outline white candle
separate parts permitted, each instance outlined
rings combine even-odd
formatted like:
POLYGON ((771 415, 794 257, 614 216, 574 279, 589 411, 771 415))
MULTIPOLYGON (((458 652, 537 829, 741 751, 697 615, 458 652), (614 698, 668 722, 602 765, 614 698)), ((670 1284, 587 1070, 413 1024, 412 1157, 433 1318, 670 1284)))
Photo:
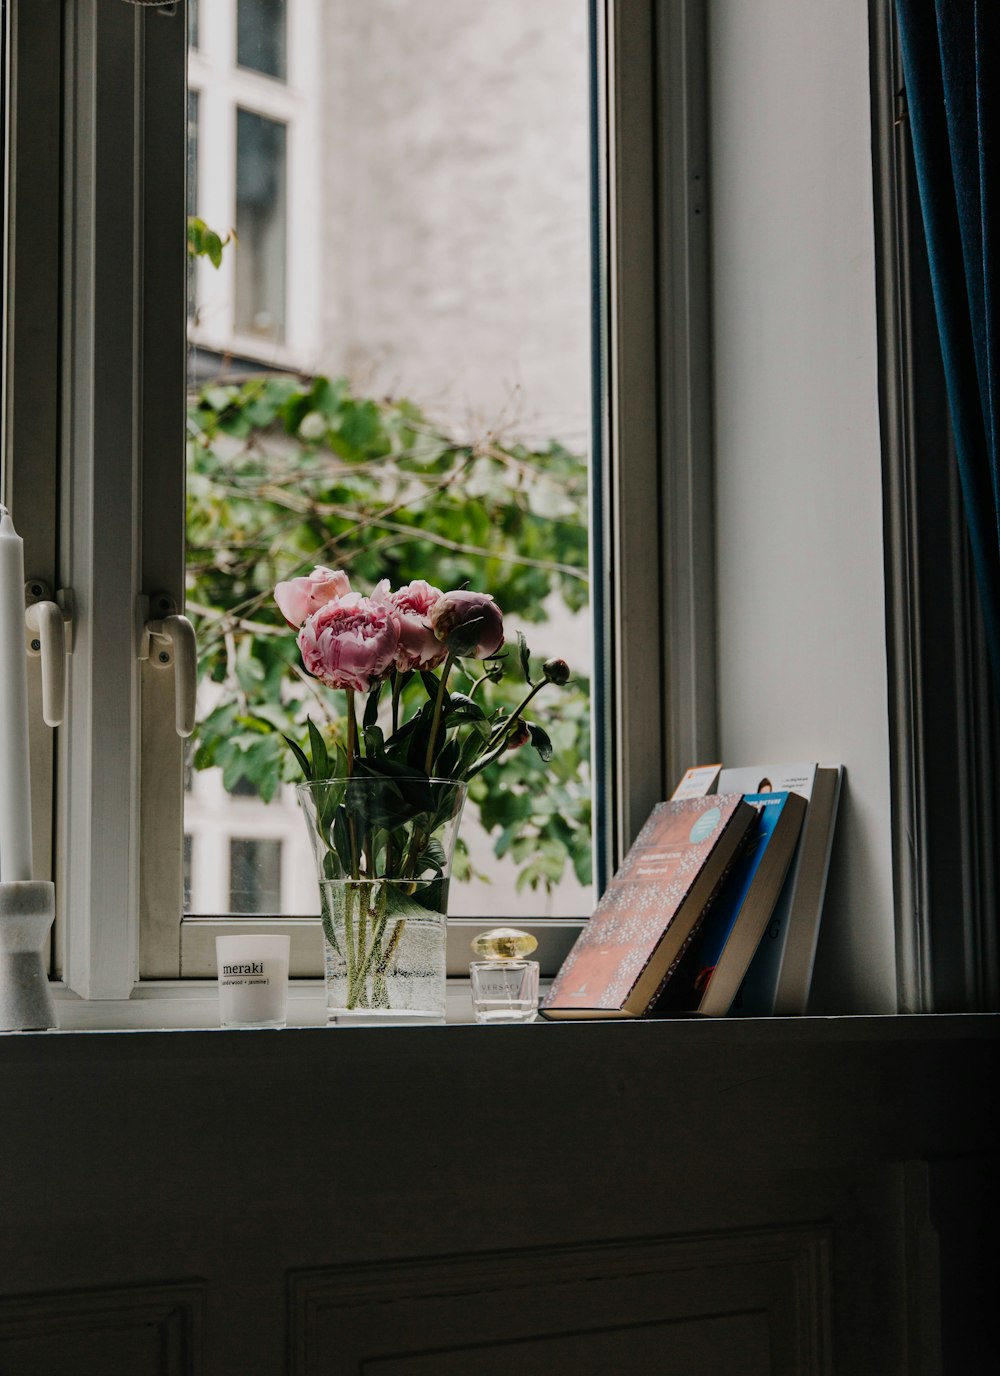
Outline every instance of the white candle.
POLYGON ((0 505, 0 879, 4 882, 31 880, 32 876, 32 854, 27 695, 23 542, 16 532, 6 507, 0 505))
POLYGON ((286 1026, 290 941, 288 934, 246 934, 216 937, 220 1010, 220 1026, 225 1027, 261 1027, 280 1028, 286 1026))

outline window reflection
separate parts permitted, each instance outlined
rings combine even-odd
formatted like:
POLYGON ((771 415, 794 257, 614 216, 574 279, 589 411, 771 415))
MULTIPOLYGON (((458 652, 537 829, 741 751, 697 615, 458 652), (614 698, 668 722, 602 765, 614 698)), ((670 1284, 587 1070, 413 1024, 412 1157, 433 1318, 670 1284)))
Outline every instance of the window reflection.
MULTIPOLYGON (((186 170, 187 192, 187 213, 189 217, 197 215, 198 195, 198 140, 199 96, 197 92, 189 90, 188 95, 187 120, 187 159, 186 170)), ((194 319, 196 312, 196 260, 189 255, 188 260, 187 287, 187 313, 189 319, 194 319)))
POLYGON ((183 841, 183 909, 185 913, 190 911, 191 905, 193 852, 193 837, 189 834, 184 834, 183 841))
POLYGON ((281 867, 281 842, 274 839, 246 838, 233 838, 230 842, 230 913, 248 915, 274 913, 280 911, 281 867))
POLYGON ((286 194, 287 131, 283 124, 243 109, 237 110, 236 230, 239 248, 235 256, 236 285, 235 300, 235 327, 241 332, 279 341, 284 338, 285 312, 286 194))
POLYGON ((237 62, 241 66, 281 80, 286 80, 286 27, 285 0, 237 0, 237 62))

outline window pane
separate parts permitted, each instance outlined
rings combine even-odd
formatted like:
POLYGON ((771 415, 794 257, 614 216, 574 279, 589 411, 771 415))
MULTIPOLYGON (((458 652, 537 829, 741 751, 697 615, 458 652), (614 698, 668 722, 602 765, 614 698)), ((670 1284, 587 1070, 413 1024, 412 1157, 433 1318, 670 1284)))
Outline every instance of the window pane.
POLYGON ((237 60, 239 65, 282 80, 286 80, 286 0, 237 0, 237 60))
POLYGON ((190 911, 191 906, 193 854, 193 844, 191 835, 185 834, 183 841, 183 894, 184 912, 190 911))
POLYGON ((188 42, 191 47, 197 48, 199 44, 199 5, 198 0, 188 0, 187 10, 188 18, 188 42))
POLYGON ((233 838, 230 842, 230 883, 229 910, 231 914, 249 915, 278 913, 281 903, 281 842, 273 839, 245 838, 233 838))
MULTIPOLYGON (((345 698, 303 675, 295 639, 273 604, 273 584, 321 565, 345 568, 358 591, 424 579, 445 590, 465 584, 492 593, 504 611, 509 671, 499 688, 510 711, 526 688, 518 673, 517 631, 528 639, 536 681, 543 659, 564 657, 573 672, 570 686, 542 690, 534 719, 552 735, 553 757, 547 765, 529 743, 476 779, 460 832, 467 851, 449 895, 452 915, 585 915, 591 910, 589 690, 592 650, 587 571, 591 323, 588 0, 509 0, 501 7, 446 0, 424 5, 375 0, 358 7, 303 0, 288 12, 296 49, 313 57, 291 86, 266 86, 225 53, 199 53, 191 69, 221 72, 201 105, 202 215, 222 237, 236 223, 218 269, 201 266, 199 316, 192 324, 188 514, 188 609, 197 625, 202 679, 187 830, 227 840, 259 829, 283 840, 289 913, 318 912, 315 870, 294 793, 295 769, 282 734, 305 742, 309 717, 335 738, 341 733, 345 698)), ((194 874, 194 911, 211 914, 226 904, 214 876, 194 874)))
POLYGON ((286 208, 286 153, 287 133, 285 125, 240 108, 237 112, 236 169, 236 230, 239 248, 236 258, 235 327, 239 331, 273 340, 283 339, 285 312, 286 208))
MULTIPOLYGON (((197 91, 188 91, 187 128, 187 161, 186 174, 187 196, 187 213, 189 217, 197 215, 198 211, 198 128, 199 96, 197 91)), ((187 294, 187 311, 189 319, 195 317, 197 305, 196 259, 192 256, 188 257, 187 294)))

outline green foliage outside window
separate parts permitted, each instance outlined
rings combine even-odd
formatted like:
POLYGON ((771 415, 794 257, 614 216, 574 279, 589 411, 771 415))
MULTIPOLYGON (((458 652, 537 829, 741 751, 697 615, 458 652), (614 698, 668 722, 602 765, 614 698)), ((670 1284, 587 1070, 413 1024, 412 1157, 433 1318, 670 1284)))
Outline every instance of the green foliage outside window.
MULTIPOLYGON (((345 704, 301 670, 295 642, 272 599, 275 582, 309 572, 317 564, 346 569, 356 589, 368 590, 384 577, 395 587, 418 577, 444 589, 466 585, 493 594, 509 621, 520 623, 537 646, 534 669, 553 652, 545 642, 545 623, 555 604, 575 613, 587 606, 586 461, 554 441, 536 449, 488 436, 480 443, 459 443, 431 424, 411 402, 359 397, 343 379, 256 376, 237 385, 207 385, 190 398, 188 422, 188 612, 199 630, 199 674, 218 686, 195 738, 195 768, 220 767, 227 790, 247 779, 267 802, 282 780, 295 780, 295 762, 280 736, 306 741, 309 716, 334 738, 345 704)), ((518 887, 551 888, 570 867, 584 884, 590 882, 589 686, 579 676, 558 694, 558 713, 547 724, 555 752, 548 765, 524 748, 473 780, 469 795, 500 856, 509 854, 518 865, 518 887)), ((494 701, 516 700, 523 685, 515 672, 495 687, 494 701)))

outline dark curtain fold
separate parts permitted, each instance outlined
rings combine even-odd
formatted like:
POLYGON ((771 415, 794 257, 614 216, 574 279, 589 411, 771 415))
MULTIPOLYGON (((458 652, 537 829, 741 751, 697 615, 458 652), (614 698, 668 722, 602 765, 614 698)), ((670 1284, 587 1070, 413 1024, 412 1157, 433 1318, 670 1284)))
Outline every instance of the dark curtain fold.
POLYGON ((995 683, 1000 692, 1000 461, 998 457, 999 395, 995 273, 998 269, 996 92, 1000 67, 1000 0, 896 0, 908 113, 962 491, 995 683))

